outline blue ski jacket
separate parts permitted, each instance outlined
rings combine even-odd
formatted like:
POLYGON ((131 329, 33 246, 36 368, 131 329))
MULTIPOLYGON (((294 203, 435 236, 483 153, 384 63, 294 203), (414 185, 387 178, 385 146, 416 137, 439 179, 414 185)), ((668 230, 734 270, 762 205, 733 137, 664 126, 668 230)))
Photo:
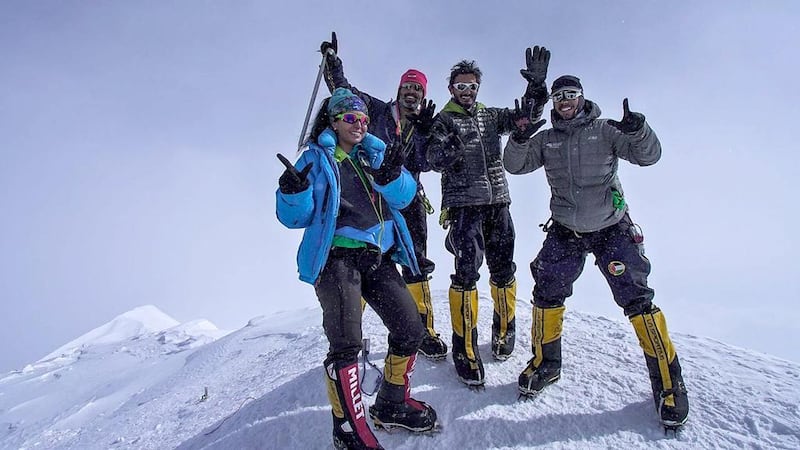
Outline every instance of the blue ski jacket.
MULTIPOLYGON (((305 191, 294 194, 284 194, 278 189, 276 193, 276 212, 278 220, 289 229, 305 228, 297 255, 299 278, 306 283, 314 284, 325 265, 332 245, 340 203, 339 168, 333 157, 338 137, 330 127, 320 134, 316 142, 310 142, 295 165, 298 171, 314 163, 308 175, 309 186, 305 191)), ((413 242, 405 220, 399 210, 409 205, 416 193, 417 186, 413 176, 403 167, 399 177, 385 185, 380 185, 371 180, 372 188, 385 199, 390 208, 395 236, 395 246, 392 258, 395 262, 410 267, 414 274, 420 273, 414 250, 413 242)), ((364 153, 373 169, 381 166, 386 146, 384 142, 368 132, 363 141, 357 145, 356 150, 364 153)))

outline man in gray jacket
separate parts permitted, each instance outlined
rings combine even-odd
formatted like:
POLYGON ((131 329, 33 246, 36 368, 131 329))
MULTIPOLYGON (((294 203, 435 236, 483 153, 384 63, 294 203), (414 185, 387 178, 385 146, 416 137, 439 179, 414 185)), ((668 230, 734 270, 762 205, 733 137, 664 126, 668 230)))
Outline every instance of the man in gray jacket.
POLYGON ((674 428, 684 425, 688 416, 688 400, 676 351, 668 333, 663 312, 651 302, 655 293, 646 282, 652 266, 644 254, 642 230, 631 220, 617 173, 619 158, 644 167, 655 164, 661 156, 660 142, 643 115, 629 110, 627 98, 623 102, 624 115, 621 121, 600 119, 601 109, 583 96, 583 89, 578 77, 566 75, 555 80, 551 89, 553 108, 551 115, 553 127, 528 138, 514 134, 505 146, 503 161, 506 170, 513 174, 525 174, 544 167, 551 194, 550 208, 552 216, 543 227, 547 234, 542 248, 530 267, 535 283, 533 293, 532 358, 519 377, 519 390, 522 395, 532 396, 560 378, 561 360, 561 334, 565 299, 571 295, 573 284, 582 272, 587 254, 592 253, 611 289, 615 300, 632 323, 645 355, 657 411, 664 426, 674 428))

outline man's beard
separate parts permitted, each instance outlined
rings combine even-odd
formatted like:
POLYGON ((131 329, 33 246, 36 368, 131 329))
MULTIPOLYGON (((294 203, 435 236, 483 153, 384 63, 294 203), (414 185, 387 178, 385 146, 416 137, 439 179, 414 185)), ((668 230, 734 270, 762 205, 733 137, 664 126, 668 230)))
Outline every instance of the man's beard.
POLYGON ((421 99, 417 99, 409 103, 405 98, 400 98, 399 101, 400 106, 404 108, 405 109, 416 111, 419 107, 421 103, 421 99))

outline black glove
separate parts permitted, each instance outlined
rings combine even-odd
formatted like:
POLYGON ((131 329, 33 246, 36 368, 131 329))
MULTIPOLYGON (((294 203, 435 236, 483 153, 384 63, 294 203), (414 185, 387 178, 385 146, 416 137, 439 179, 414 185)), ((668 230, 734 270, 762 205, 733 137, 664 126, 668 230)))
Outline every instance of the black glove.
POLYGON ((511 113, 512 119, 517 129, 511 134, 511 138, 518 143, 523 143, 529 139, 542 126, 547 122, 543 119, 535 123, 531 121, 534 103, 532 100, 527 100, 523 98, 521 108, 519 100, 515 99, 515 108, 511 113))
POLYGON ((526 49, 526 65, 527 69, 521 69, 520 73, 528 82, 537 86, 545 82, 550 58, 550 51, 544 47, 534 46, 534 47, 526 49))
POLYGON ((421 134, 425 135, 429 134, 433 121, 435 109, 436 106, 432 100, 428 100, 427 105, 424 101, 420 108, 419 112, 412 113, 407 115, 407 118, 421 134))
POLYGON ((608 120, 608 123, 624 133, 637 133, 643 126, 645 121, 645 117, 643 114, 636 112, 631 112, 628 105, 628 100, 626 97, 623 101, 623 107, 624 113, 621 121, 608 120))
POLYGON ((278 152, 277 157, 283 163, 286 169, 279 179, 279 188, 282 193, 287 194, 294 194, 305 191, 309 187, 309 183, 307 176, 314 163, 310 163, 300 171, 297 170, 290 161, 278 152))
POLYGON ((549 93, 545 83, 543 82, 538 85, 531 83, 528 84, 524 97, 527 100, 533 100, 535 104, 533 108, 538 109, 540 116, 545 104, 547 104, 550 98, 549 93))
POLYGON ((466 142, 470 141, 480 136, 477 131, 472 131, 462 138, 455 132, 450 133, 445 140, 445 154, 450 161, 450 169, 454 171, 462 171, 465 162, 464 157, 466 149, 466 142))
POLYGON ((320 46, 320 51, 326 58, 328 64, 335 63, 337 59, 338 49, 338 43, 336 33, 332 31, 331 41, 323 41, 320 46))
POLYGON ((379 185, 385 185, 398 178, 401 173, 401 168, 405 159, 402 149, 402 140, 398 138, 392 145, 386 148, 383 161, 381 165, 377 170, 368 165, 362 165, 364 171, 372 176, 373 180, 379 185))

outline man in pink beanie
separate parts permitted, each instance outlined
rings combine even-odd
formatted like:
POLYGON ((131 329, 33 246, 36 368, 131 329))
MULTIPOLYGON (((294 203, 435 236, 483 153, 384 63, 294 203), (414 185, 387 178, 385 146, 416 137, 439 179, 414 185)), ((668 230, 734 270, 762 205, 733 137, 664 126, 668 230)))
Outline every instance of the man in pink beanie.
POLYGON ((400 84, 401 88, 405 83, 415 83, 421 86, 422 90, 422 98, 424 98, 426 94, 427 86, 427 79, 424 73, 418 70, 414 69, 408 69, 401 77, 400 84))
POLYGON ((364 100, 371 114, 368 131, 387 143, 386 158, 390 157, 390 152, 402 152, 403 163, 417 181, 418 189, 417 195, 410 205, 401 211, 411 233, 421 274, 415 276, 407 266, 402 268, 403 278, 417 305, 421 320, 427 331, 418 351, 431 360, 443 360, 449 350, 434 328, 434 317, 428 280, 435 267, 434 263, 426 257, 427 249, 427 213, 432 213, 433 209, 425 195, 419 174, 431 170, 427 160, 427 142, 436 107, 430 99, 426 103, 427 79, 424 73, 416 69, 410 69, 402 74, 395 100, 385 102, 352 86, 344 75, 342 62, 338 55, 338 43, 334 32, 330 41, 323 41, 320 48, 326 59, 325 81, 331 92, 340 87, 347 88, 364 100))

